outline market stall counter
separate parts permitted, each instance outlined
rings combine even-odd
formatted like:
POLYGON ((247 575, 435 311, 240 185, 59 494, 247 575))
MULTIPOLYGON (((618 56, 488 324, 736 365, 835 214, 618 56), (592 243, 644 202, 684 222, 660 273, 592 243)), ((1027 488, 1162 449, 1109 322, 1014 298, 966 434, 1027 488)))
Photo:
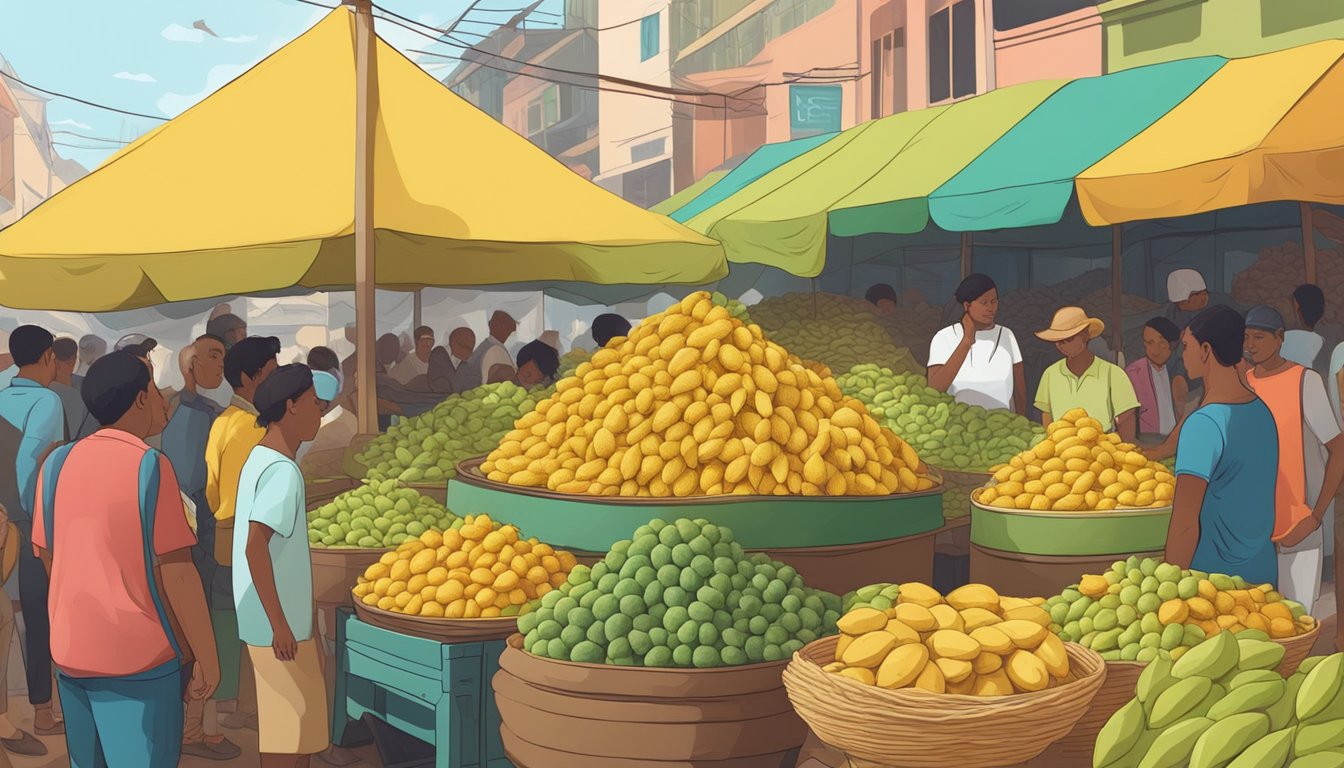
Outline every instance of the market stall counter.
POLYGON ((352 723, 368 715, 433 746, 435 768, 512 768, 512 764, 504 755, 496 703, 487 686, 497 669, 504 644, 501 640, 446 644, 385 630, 359 620, 348 607, 340 609, 337 622, 336 705, 332 723, 332 743, 343 745, 352 723))

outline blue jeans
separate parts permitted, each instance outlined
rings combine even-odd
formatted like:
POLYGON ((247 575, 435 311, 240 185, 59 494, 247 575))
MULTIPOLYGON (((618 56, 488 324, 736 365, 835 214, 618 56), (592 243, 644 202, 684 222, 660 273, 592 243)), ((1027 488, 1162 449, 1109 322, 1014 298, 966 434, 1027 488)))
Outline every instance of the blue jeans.
POLYGON ((67 746, 72 768, 174 768, 179 763, 183 730, 182 667, 176 659, 140 674, 114 678, 72 678, 58 671, 58 685, 65 716, 67 746))

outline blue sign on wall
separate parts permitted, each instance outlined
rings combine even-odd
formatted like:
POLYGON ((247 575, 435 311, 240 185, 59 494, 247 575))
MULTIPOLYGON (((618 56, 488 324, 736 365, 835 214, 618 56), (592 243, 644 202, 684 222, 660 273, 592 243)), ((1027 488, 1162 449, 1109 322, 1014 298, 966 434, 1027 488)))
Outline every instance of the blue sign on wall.
POLYGON ((841 85, 795 85, 790 85, 790 114, 791 134, 794 139, 841 130, 841 113, 843 101, 843 90, 841 85))

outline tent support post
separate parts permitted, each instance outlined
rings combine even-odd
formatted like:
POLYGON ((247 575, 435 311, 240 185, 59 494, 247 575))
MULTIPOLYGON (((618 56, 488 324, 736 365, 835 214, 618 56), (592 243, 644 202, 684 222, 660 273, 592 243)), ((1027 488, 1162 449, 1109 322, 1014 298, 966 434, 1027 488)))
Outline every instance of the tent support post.
POLYGON ((356 127, 354 226, 355 234, 355 301, 357 332, 357 413, 358 433, 372 436, 378 433, 378 421, 375 368, 376 362, 376 309, 375 305, 376 273, 375 238, 373 215, 373 155, 377 97, 376 90, 375 36, 371 0, 344 0, 353 7, 355 19, 356 77, 356 127))
POLYGON ((972 236, 970 232, 961 232, 960 255, 960 275, 963 280, 972 272, 972 236))
POLYGON ((1300 202, 1303 251, 1305 262, 1306 283, 1316 284, 1317 279, 1317 259, 1316 246, 1314 234, 1313 209, 1310 203, 1300 202))
POLYGON ((414 334, 415 329, 423 325, 423 289, 416 289, 413 294, 412 321, 412 333, 414 334))
POLYGON ((1111 277, 1112 289, 1112 351, 1115 356, 1115 361, 1118 365, 1122 361, 1123 339, 1123 254, 1122 229, 1120 225, 1112 225, 1112 273, 1111 277))

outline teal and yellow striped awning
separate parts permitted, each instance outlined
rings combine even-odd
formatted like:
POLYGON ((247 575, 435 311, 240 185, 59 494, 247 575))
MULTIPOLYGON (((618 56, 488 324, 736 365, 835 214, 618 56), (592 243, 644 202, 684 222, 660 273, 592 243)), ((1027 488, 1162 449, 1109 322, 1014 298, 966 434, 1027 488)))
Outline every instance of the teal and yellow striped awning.
POLYGON ((765 146, 749 159, 758 161, 736 179, 730 173, 672 213, 672 217, 722 242, 730 262, 768 264, 804 277, 817 276, 824 266, 826 236, 921 232, 932 221, 946 231, 968 232, 1046 225, 1058 222, 1075 193, 1087 223, 1097 226, 1186 215, 1253 203, 1283 200, 1344 204, 1344 121, 1338 117, 1344 98, 1344 41, 1331 40, 1244 59, 1198 57, 1070 81, 1040 81, 1002 89, 953 104, 882 118, 827 137, 814 137, 815 146, 797 153, 799 141, 765 146))

